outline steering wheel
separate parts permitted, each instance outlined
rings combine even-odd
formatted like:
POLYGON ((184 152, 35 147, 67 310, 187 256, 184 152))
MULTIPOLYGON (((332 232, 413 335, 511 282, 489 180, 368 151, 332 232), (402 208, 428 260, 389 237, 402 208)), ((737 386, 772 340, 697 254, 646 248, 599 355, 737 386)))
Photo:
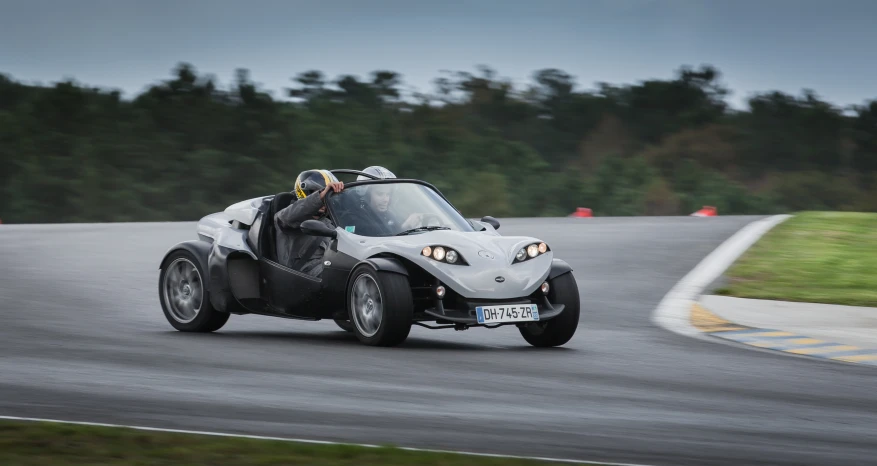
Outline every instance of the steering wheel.
POLYGON ((436 214, 426 213, 414 213, 410 215, 409 220, 413 218, 417 219, 416 223, 406 225, 408 222, 408 220, 402 224, 404 228, 417 228, 433 226, 441 226, 442 222, 440 217, 436 214))
POLYGON ((426 227, 435 226, 441 226, 442 223, 440 217, 436 214, 422 214, 421 220, 422 222, 422 226, 426 227))

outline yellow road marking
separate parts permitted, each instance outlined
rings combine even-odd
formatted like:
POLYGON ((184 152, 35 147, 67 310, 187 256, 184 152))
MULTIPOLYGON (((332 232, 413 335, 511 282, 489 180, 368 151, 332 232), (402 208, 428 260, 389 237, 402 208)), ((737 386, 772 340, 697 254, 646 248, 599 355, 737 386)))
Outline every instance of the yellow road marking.
POLYGON ((811 348, 804 348, 800 349, 786 350, 786 352, 798 354, 816 354, 836 352, 847 351, 853 351, 861 349, 853 346, 843 345, 831 344, 831 346, 826 346, 811 348))
POLYGON ((816 339, 807 337, 802 337, 804 338, 799 338, 787 340, 782 340, 783 343, 791 345, 792 344, 798 345, 821 344, 829 344, 829 342, 825 342, 821 340, 816 339))
POLYGON ((732 331, 747 330, 749 327, 729 326, 715 326, 713 327, 704 327, 703 330, 708 333, 718 333, 732 331))
POLYGON ((724 319, 710 312, 697 303, 694 303, 691 310, 690 320, 693 325, 700 330, 707 333, 736 330, 743 330, 747 328, 738 325, 724 319))
MULTIPOLYGON (((794 338, 790 340, 773 340, 751 341, 744 341, 743 343, 761 348, 771 346, 806 345, 815 345, 821 343, 828 345, 832 344, 831 343, 813 338, 794 338)), ((783 350, 787 352, 791 350, 783 350)))
POLYGON ((781 331, 773 331, 771 332, 753 332, 750 334, 741 334, 735 335, 738 337, 763 337, 786 336, 797 336, 797 334, 781 331))
MULTIPOLYGON (((783 337, 798 337, 787 339, 767 339, 741 343, 761 348, 777 346, 804 345, 823 344, 823 346, 806 348, 779 350, 783 352, 804 355, 820 355, 824 353, 832 353, 862 350, 858 347, 828 342, 783 331, 773 331, 765 332, 758 329, 740 325, 726 320, 711 312, 698 303, 693 303, 691 309, 689 318, 692 325, 702 332, 711 333, 746 330, 752 330, 751 332, 739 333, 731 337, 722 337, 733 341, 738 338, 783 337)), ((877 361, 877 351, 873 354, 868 354, 830 357, 829 355, 823 356, 827 359, 849 362, 877 361)))

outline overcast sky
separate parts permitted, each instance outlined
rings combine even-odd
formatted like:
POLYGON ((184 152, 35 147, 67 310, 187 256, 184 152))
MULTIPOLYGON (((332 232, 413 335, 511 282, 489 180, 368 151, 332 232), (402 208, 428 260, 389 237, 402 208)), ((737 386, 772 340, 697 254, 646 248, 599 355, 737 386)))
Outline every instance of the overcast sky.
POLYGON ((574 75, 581 88, 593 88, 595 82, 630 83, 649 78, 669 78, 680 65, 713 64, 723 73, 723 82, 735 92, 730 101, 737 107, 751 92, 776 89, 796 94, 806 87, 838 105, 858 104, 877 97, 877 0, 316 0, 310 1, 288 0, 0 0, 0 72, 27 82, 53 83, 68 76, 88 85, 119 88, 129 97, 149 84, 168 77, 178 62, 191 62, 199 72, 215 74, 223 85, 229 84, 237 67, 249 68, 252 79, 278 96, 298 72, 317 68, 333 78, 342 73, 367 77, 372 70, 387 69, 402 73, 405 84, 423 91, 433 91, 432 81, 443 69, 474 71, 477 64, 486 64, 521 85, 529 82, 533 71, 553 66, 574 75))

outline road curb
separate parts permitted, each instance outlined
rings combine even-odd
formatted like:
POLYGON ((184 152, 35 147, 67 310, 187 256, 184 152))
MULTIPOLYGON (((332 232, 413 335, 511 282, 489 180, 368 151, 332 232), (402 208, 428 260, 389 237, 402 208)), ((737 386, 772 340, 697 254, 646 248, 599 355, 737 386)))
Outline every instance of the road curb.
POLYGON ((830 361, 877 366, 877 349, 869 349, 840 343, 830 342, 778 329, 760 328, 742 325, 729 321, 717 315, 705 307, 701 301, 692 304, 690 311, 690 321, 693 327, 704 334, 713 337, 761 349, 771 350, 797 356, 805 356, 830 361))
POLYGON ((698 301, 704 290, 719 277, 747 250, 766 233, 775 226, 791 217, 791 215, 776 215, 749 223, 733 235, 707 256, 669 291, 652 313, 652 320, 656 325, 678 334, 700 339, 714 340, 693 326, 690 320, 691 306, 698 301))
POLYGON ((718 278, 746 251, 765 234, 775 226, 791 217, 791 215, 776 215, 750 223, 734 234, 706 257, 667 293, 652 315, 652 320, 656 325, 678 334, 711 342, 731 342, 748 346, 752 349, 773 350, 789 356, 803 356, 835 362, 877 366, 877 349, 866 349, 851 345, 828 342, 782 330, 751 327, 728 321, 708 310, 701 301, 705 289, 718 278))

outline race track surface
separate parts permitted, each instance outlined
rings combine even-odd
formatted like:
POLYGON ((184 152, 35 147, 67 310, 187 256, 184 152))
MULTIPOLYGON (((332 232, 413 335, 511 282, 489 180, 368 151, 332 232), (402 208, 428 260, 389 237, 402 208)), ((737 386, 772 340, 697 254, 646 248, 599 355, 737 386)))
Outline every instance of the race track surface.
POLYGON ((503 221, 501 233, 540 235, 575 268, 584 306, 579 332, 566 347, 548 350, 531 349, 513 328, 433 331, 416 327, 404 346, 386 349, 364 347, 329 321, 315 323, 255 316, 235 317, 217 334, 195 335, 175 332, 164 319, 157 298, 157 263, 170 245, 194 237, 194 223, 45 226, 0 225, 0 415, 128 424, 524 455, 655 464, 727 465, 756 464, 873 464, 877 455, 877 371, 871 368, 808 360, 689 339, 653 326, 648 316, 666 292, 708 253, 753 217, 686 218, 606 218, 503 221))

